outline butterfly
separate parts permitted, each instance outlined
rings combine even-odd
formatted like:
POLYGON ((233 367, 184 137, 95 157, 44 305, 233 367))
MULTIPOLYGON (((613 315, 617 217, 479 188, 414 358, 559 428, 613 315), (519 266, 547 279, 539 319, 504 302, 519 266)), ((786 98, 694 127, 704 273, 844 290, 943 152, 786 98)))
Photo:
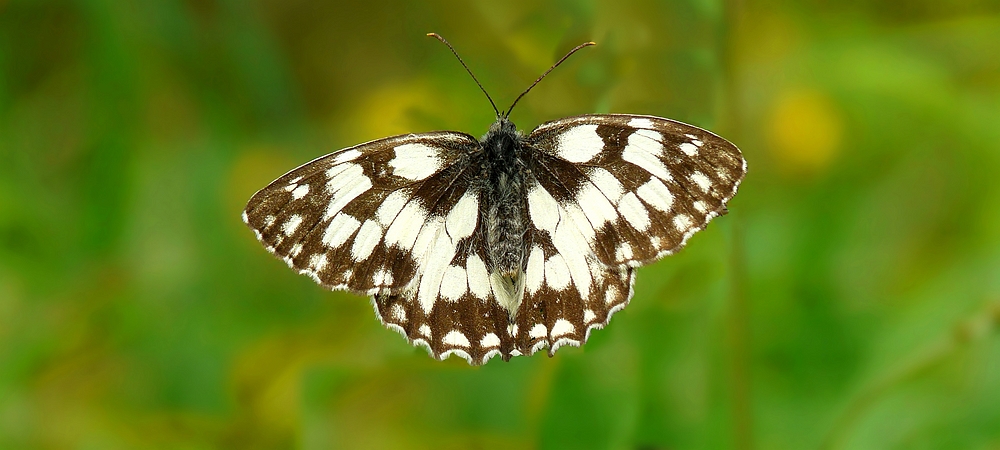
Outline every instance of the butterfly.
POLYGON ((498 118, 481 139, 453 130, 410 134, 370 141, 323 156, 290 171, 253 195, 241 217, 267 250, 326 288, 370 296, 378 319, 439 360, 455 354, 478 366, 498 355, 504 360, 547 348, 550 356, 563 345, 581 346, 592 330, 605 327, 613 314, 626 306, 632 296, 636 268, 678 251, 713 218, 723 214, 748 169, 739 148, 709 131, 665 118, 625 114, 582 115, 546 122, 524 136, 508 118, 516 102, 572 53, 593 43, 580 44, 547 70, 502 114, 452 46, 439 35, 430 33, 450 48, 488 98, 498 118))

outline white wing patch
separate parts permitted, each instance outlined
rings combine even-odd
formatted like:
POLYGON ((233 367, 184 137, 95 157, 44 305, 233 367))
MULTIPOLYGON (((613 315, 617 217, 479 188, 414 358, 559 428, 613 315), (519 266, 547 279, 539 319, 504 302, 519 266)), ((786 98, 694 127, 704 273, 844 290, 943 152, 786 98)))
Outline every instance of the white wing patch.
POLYGON ((536 245, 532 249, 528 258, 525 272, 526 280, 526 289, 529 294, 533 294, 539 290, 544 280, 545 260, 542 248, 536 245))
POLYGON ((545 280, 547 285, 558 291, 565 289, 569 286, 571 279, 569 270, 562 255, 560 254, 555 254, 546 261, 545 266, 545 280))
POLYGON ((569 278, 573 281, 582 298, 586 298, 589 294, 590 282, 588 257, 592 252, 590 244, 594 236, 594 232, 580 208, 575 205, 560 205, 560 222, 554 233, 550 234, 553 245, 559 253, 552 258, 559 257, 555 267, 556 273, 555 278, 549 279, 549 263, 546 263, 546 281, 559 291, 564 288, 570 281, 562 279, 559 267, 564 267, 569 278))
POLYGON ((558 319, 553 326, 550 333, 551 337, 554 338, 560 337, 569 334, 574 333, 575 329, 574 325, 567 320, 563 319, 558 319))
POLYGON ((343 163, 330 169, 327 174, 330 178, 326 187, 332 198, 325 211, 324 218, 331 218, 349 203, 372 188, 371 179, 365 175, 362 167, 356 164, 350 163, 343 163))
POLYGON ((576 194, 576 201, 580 206, 592 226, 593 229, 598 229, 607 223, 616 220, 618 215, 613 206, 608 199, 596 185, 592 183, 585 183, 576 194))
POLYGON ((633 253, 631 245, 627 242, 622 242, 616 250, 615 258, 620 261, 625 261, 633 258, 633 253))
POLYGON ((578 163, 583 163, 589 161, 595 156, 605 149, 603 139, 596 133, 598 125, 581 125, 570 129, 559 136, 559 140, 555 152, 562 158, 568 161, 578 163))
POLYGON ((333 164, 338 164, 354 160, 361 156, 362 152, 357 149, 351 149, 337 153, 333 160, 333 164))
POLYGON ((459 240, 471 235, 475 229, 478 222, 479 207, 478 198, 478 194, 470 190, 466 192, 449 213, 446 220, 446 229, 453 242, 457 244, 459 240))
POLYGON ((528 202, 529 214, 532 221, 536 228, 553 233, 559 221, 559 206, 555 199, 543 188, 536 183, 529 192, 528 197, 528 202))
POLYGON ((394 320, 398 322, 406 322, 407 316, 405 309, 399 304, 395 304, 391 309, 391 315, 390 317, 394 320))
POLYGON ((632 134, 639 136, 645 137, 659 144, 660 144, 661 152, 662 154, 663 135, 659 132, 654 130, 646 129, 639 129, 632 134))
POLYGON ((652 128, 654 125, 650 119, 641 117, 636 117, 629 120, 628 125, 635 128, 645 129, 652 128))
POLYGON ((360 227, 351 250, 351 256, 354 261, 362 261, 368 258, 374 249, 381 240, 383 235, 383 229, 373 220, 369 219, 360 227))
POLYGON ((691 180, 704 192, 708 192, 711 185, 711 180, 701 172, 695 171, 691 176, 691 180))
POLYGON ((429 242, 425 252, 417 253, 418 249, 413 250, 419 265, 423 268, 418 275, 420 279, 418 294, 419 303, 424 309, 425 313, 429 314, 440 293, 439 289, 443 276, 455 254, 455 248, 444 232, 444 220, 440 218, 434 218, 427 221, 420 233, 426 239, 418 239, 418 241, 429 242))
POLYGON ((376 212, 376 217, 380 224, 384 228, 388 228, 406 204, 412 195, 408 190, 398 190, 393 192, 383 200, 376 212))
POLYGON ((489 275, 486 266, 480 257, 473 254, 468 257, 466 264, 466 269, 468 280, 468 285, 471 293, 476 297, 482 300, 486 300, 490 296, 491 288, 489 282, 489 275))
POLYGON ((293 214, 282 226, 282 232, 287 236, 291 236, 297 229, 302 222, 303 219, 301 215, 293 214))
POLYGON ((388 163, 393 169, 393 174, 407 179, 416 181, 423 180, 441 169, 441 162, 438 156, 439 150, 433 147, 420 143, 409 143, 395 147, 395 157, 388 163))
POLYGON ((691 228, 692 224, 691 218, 689 216, 681 214, 676 216, 673 221, 675 228, 679 231, 685 231, 691 228))
POLYGON ((696 140, 691 143, 683 143, 679 145, 679 149, 686 155, 690 157, 696 156, 698 153, 698 144, 695 144, 701 142, 696 140))
POLYGON ((494 333, 488 333, 480 340, 480 346, 484 348, 496 347, 500 345, 501 342, 498 336, 494 333))
POLYGON ((634 194, 630 192, 622 197, 618 204, 618 210, 623 217, 638 231, 646 231, 649 227, 651 223, 648 211, 634 194))
POLYGON ((641 168, 663 180, 671 180, 672 178, 664 163, 660 159, 664 148, 662 144, 638 132, 631 134, 628 138, 628 142, 622 153, 622 159, 635 165, 641 168))
POLYGON ((421 228, 427 217, 427 211, 416 201, 410 201, 404 206, 396 217, 392 222, 385 234, 385 241, 387 245, 393 245, 403 249, 411 249, 421 228))
POLYGON ((314 271, 318 272, 322 270, 328 264, 327 258, 325 254, 316 254, 311 256, 308 264, 314 271))
POLYGON ((381 269, 376 271, 373 275, 373 283, 377 286, 387 286, 392 284, 394 280, 392 273, 385 269, 381 269))
POLYGON ((618 203, 621 198, 624 194, 625 190, 620 180, 604 168, 596 167, 591 169, 588 175, 593 184, 597 186, 609 201, 613 203, 618 203))
POLYGON ((469 347, 470 343, 468 339, 462 332, 455 330, 448 332, 442 340, 444 344, 449 345, 463 347, 469 347))
POLYGON ((467 292, 468 287, 466 270, 458 266, 449 266, 445 272, 440 287, 440 292, 441 296, 449 300, 453 301, 457 300, 467 292))
POLYGON ((673 196, 665 185, 658 178, 651 178, 648 182, 638 188, 636 192, 641 199, 651 206, 663 212, 669 212, 673 204, 673 196))
POLYGON ((309 190, 309 185, 299 185, 292 190, 291 193, 293 199, 298 200, 304 197, 308 194, 309 190))

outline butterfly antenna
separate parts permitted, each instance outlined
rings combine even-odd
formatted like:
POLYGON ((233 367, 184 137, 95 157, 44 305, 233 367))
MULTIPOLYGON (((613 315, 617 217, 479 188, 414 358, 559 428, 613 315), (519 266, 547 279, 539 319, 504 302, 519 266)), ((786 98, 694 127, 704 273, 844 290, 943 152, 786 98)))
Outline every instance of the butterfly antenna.
POLYGON ((498 117, 500 114, 496 105, 485 89, 465 63, 450 43, 443 37, 436 33, 428 33, 427 36, 436 38, 447 46, 466 70, 486 96, 498 117))
POLYGON ((555 63, 539 77, 523 92, 518 96, 503 117, 508 117, 519 100, 523 97, 548 74, 573 54, 579 50, 586 47, 596 45, 596 42, 586 42, 577 46, 571 50, 564 56, 555 63))

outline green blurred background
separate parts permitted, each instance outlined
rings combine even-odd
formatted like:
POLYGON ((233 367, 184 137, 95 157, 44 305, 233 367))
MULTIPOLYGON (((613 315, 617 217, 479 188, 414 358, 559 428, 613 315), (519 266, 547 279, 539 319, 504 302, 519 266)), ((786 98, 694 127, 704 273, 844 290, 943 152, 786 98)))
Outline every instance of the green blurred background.
POLYGON ((323 2, 302 0, 0 0, 0 449, 414 448, 807 449, 1000 448, 1000 60, 1000 2, 987 0, 845 1, 426 1, 323 2), (447 129, 482 135, 495 117, 486 100, 444 46, 423 34, 434 31, 450 39, 502 107, 556 59, 580 41, 599 43, 573 57, 521 102, 512 117, 524 131, 554 118, 593 112, 653 113, 712 129, 742 147, 751 169, 727 216, 717 219, 679 254, 639 271, 634 300, 585 346, 471 368, 462 360, 435 361, 375 321, 368 299, 324 291, 266 253, 239 219, 249 195, 284 172, 323 153, 391 134, 447 129))

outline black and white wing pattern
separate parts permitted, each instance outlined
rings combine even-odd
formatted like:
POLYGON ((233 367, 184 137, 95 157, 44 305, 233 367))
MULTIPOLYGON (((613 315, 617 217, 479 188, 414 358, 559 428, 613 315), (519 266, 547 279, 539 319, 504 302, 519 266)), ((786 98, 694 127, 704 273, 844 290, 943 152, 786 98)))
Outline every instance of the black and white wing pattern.
POLYGON ((635 267, 647 264, 679 250, 694 233, 704 228, 711 219, 726 212, 726 204, 735 194, 746 172, 746 162, 736 146, 708 131, 672 120, 650 116, 609 114, 578 116, 545 123, 536 128, 525 140, 538 152, 533 170, 537 184, 529 189, 529 211, 543 219, 537 223, 549 224, 544 215, 558 205, 559 217, 575 225, 600 262, 606 265, 635 267))
POLYGON ((730 142, 699 128, 659 117, 628 115, 585 115, 542 124, 524 139, 535 151, 526 201, 531 222, 532 245, 526 264, 526 288, 518 319, 518 345, 531 352, 548 346, 550 354, 563 344, 582 345, 592 329, 604 327, 615 312, 626 306, 632 295, 634 268, 678 251, 694 233, 704 228, 711 219, 726 212, 725 203, 733 197, 746 172, 746 164, 739 150, 730 142))
POLYGON ((401 333, 413 344, 424 346, 439 360, 456 353, 475 365, 484 362, 504 348, 506 357, 517 352, 506 332, 510 315, 494 298, 484 252, 485 241, 480 229, 480 196, 485 167, 479 141, 462 133, 439 132, 395 137, 367 143, 318 158, 278 178, 251 198, 242 217, 266 248, 298 272, 308 275, 325 288, 372 296, 376 313, 384 325, 401 333))
POLYGON ((372 297, 379 320, 441 360, 455 353, 477 366, 498 355, 504 359, 548 348, 550 356, 562 345, 582 345, 593 328, 601 328, 630 300, 636 268, 680 249, 690 236, 723 212, 747 170, 738 148, 710 132, 667 119, 632 115, 587 115, 542 124, 525 137, 503 116, 480 141, 463 133, 443 132, 401 136, 374 141, 321 157, 282 176, 251 198, 242 217, 266 248, 292 267, 330 289, 343 289, 372 297))
MULTIPOLYGON (((479 151, 479 141, 468 135, 451 131, 392 137, 363 144, 321 157, 292 170, 255 194, 249 201, 243 215, 244 222, 252 229, 266 249, 285 261, 289 266, 329 289, 346 290, 365 295, 398 292, 410 285, 420 269, 421 255, 414 247, 425 246, 427 237, 420 232, 435 226, 448 212, 474 208, 475 197, 464 197, 470 158, 479 151)), ((475 215, 450 218, 451 231, 469 234, 475 225, 475 215)))

